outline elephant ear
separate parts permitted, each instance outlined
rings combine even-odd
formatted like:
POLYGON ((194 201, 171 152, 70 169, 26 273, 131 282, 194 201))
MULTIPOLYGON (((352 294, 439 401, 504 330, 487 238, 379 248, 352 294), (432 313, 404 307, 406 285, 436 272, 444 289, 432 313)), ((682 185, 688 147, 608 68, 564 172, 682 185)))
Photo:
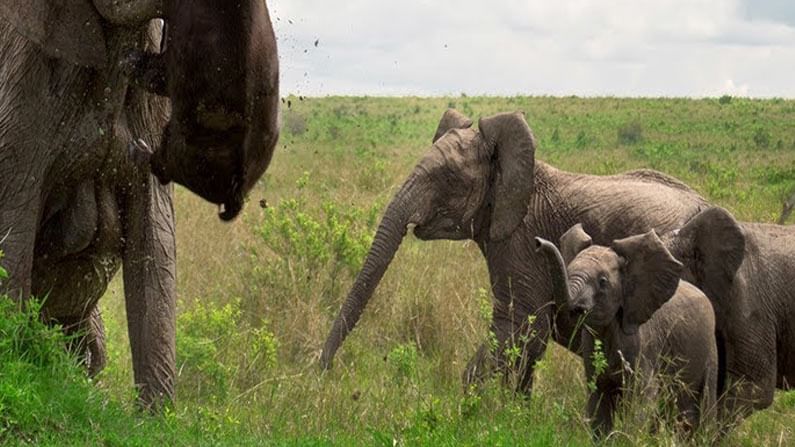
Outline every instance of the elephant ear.
POLYGON ((654 230, 644 234, 633 236, 613 242, 611 248, 623 259, 622 282, 624 299, 623 304, 623 314, 621 324, 622 330, 629 335, 636 333, 639 325, 645 323, 653 314, 659 308, 673 296, 678 287, 683 266, 666 248, 654 230))
POLYGON ((0 4, 0 16, 15 28, 17 32, 41 47, 45 54, 51 57, 65 60, 78 65, 90 67, 99 67, 105 64, 107 57, 104 34, 100 15, 89 0, 3 0, 0 4))
POLYGON ((434 143, 450 130, 453 129, 463 129, 470 128, 473 123, 471 119, 454 109, 451 108, 446 110, 441 119, 433 139, 434 143))
POLYGON ((710 207, 690 219, 669 241, 669 249, 681 260, 694 276, 696 284, 709 298, 718 299, 727 295, 732 287, 735 275, 744 259, 745 249, 745 235, 738 223, 728 211, 719 207, 710 207))
POLYGON ((592 245, 592 238, 583 229, 582 224, 578 223, 572 227, 561 236, 560 241, 561 253, 565 262, 567 265, 576 257, 579 252, 592 245))
POLYGON ((537 144, 535 138, 521 112, 499 114, 489 117, 481 118, 478 125, 481 134, 492 153, 492 158, 497 162, 494 166, 492 187, 494 200, 491 219, 490 240, 501 240, 511 235, 527 213, 528 201, 534 187, 534 155, 537 144))

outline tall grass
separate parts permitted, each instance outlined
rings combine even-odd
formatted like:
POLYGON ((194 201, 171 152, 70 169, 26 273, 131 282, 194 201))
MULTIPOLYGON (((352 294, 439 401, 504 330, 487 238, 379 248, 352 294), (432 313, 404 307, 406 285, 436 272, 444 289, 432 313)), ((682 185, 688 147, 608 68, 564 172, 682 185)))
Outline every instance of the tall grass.
MULTIPOLYGON (((135 412, 122 290, 118 278, 101 301, 109 340, 109 365, 90 386, 73 373, 81 393, 91 396, 66 412, 109 412, 137 429, 127 429, 100 416, 73 422, 86 437, 27 425, 13 432, 24 440, 71 444, 106 439, 119 445, 146 444, 167 438, 169 445, 289 444, 294 445, 589 445, 592 441, 584 410, 588 386, 579 358, 553 344, 536 366, 537 378, 532 399, 511 394, 495 378, 478 394, 463 393, 459 376, 478 345, 487 339, 491 297, 487 271, 479 250, 472 242, 421 242, 408 235, 357 327, 338 354, 334 369, 322 374, 316 366, 321 344, 365 254, 384 206, 428 146, 443 110, 450 104, 477 117, 502 111, 523 110, 540 143, 537 157, 565 170, 603 174, 650 166, 680 178, 745 220, 775 221, 783 199, 795 186, 795 102, 779 100, 590 99, 548 97, 400 99, 334 97, 318 99, 292 98, 281 140, 271 168, 251 195, 242 217, 232 224, 219 223, 214 208, 179 187, 176 192, 179 309, 177 401, 165 416, 150 418, 135 412)), ((772 409, 754 414, 724 441, 728 445, 786 445, 795 443, 795 393, 779 393, 772 409)), ((669 429, 651 435, 631 418, 620 419, 608 445, 673 445, 681 442, 669 429)), ((19 410, 36 415, 36 405, 19 410)))

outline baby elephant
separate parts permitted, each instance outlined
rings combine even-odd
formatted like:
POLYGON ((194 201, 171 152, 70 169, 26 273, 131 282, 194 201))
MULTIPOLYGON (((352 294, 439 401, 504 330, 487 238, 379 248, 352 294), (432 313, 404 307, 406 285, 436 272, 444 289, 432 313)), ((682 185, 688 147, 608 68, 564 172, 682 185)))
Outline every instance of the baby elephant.
POLYGON ((278 63, 276 41, 266 4, 263 0, 232 1, 208 0, 170 0, 164 6, 166 28, 163 50, 160 54, 133 52, 122 64, 134 83, 157 94, 171 98, 172 114, 159 146, 154 152, 138 139, 130 146, 132 158, 139 164, 148 164, 161 183, 177 182, 209 201, 221 205, 220 218, 230 221, 241 211, 245 196, 268 167, 278 138, 278 63))
POLYGON ((687 429, 694 429, 714 407, 717 375, 717 355, 714 314, 709 300, 697 287, 679 279, 683 265, 672 257, 654 231, 614 241, 610 247, 593 245, 590 237, 578 223, 563 235, 560 243, 563 254, 549 241, 536 237, 536 250, 548 258, 552 267, 553 288, 558 312, 584 312, 584 327, 581 332, 584 364, 588 380, 595 380, 595 388, 588 399, 587 412, 597 436, 603 436, 612 430, 614 412, 620 397, 630 389, 643 390, 642 394, 653 395, 660 383, 654 378, 660 374, 676 378, 674 389, 679 418, 687 429), (608 366, 597 372, 593 353, 598 350, 597 339, 600 343, 608 366), (623 383, 624 372, 631 372, 633 387, 623 383))

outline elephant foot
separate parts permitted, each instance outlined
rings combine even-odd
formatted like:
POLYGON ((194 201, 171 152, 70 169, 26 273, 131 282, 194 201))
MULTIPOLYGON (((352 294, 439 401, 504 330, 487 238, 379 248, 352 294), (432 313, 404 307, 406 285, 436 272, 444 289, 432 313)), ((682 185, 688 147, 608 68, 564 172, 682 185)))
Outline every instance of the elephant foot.
POLYGON ((107 358, 104 326, 98 306, 94 306, 91 312, 85 317, 74 317, 60 318, 52 321, 61 324, 62 328, 68 339, 66 348, 78 358, 80 363, 86 370, 89 377, 94 377, 105 367, 107 358))
POLYGON ((462 382, 465 393, 472 392, 480 388, 487 379, 493 375, 494 371, 493 358, 488 345, 484 343, 480 346, 478 350, 469 361, 462 375, 462 382))

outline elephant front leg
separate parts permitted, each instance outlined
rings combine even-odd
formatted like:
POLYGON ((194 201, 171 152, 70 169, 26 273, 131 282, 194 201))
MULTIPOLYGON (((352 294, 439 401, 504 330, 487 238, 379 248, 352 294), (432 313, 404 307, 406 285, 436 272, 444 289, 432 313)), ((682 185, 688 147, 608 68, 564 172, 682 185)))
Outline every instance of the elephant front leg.
POLYGON ((141 401, 145 407, 159 407, 163 402, 173 399, 176 373, 175 358, 176 296, 175 283, 175 235, 173 207, 170 187, 162 185, 146 171, 142 171, 126 197, 125 228, 125 247, 123 259, 123 275, 127 315, 135 381, 141 401))
POLYGON ((502 306, 499 302, 494 308, 490 339, 481 346, 469 362, 463 377, 465 388, 479 385, 494 372, 502 373, 506 384, 529 397, 532 391, 535 362, 543 356, 551 330, 548 312, 530 315, 527 310, 516 309, 511 306, 502 306))
POLYGON ((598 438, 601 438, 610 433, 613 427, 613 420, 616 404, 620 395, 620 388, 608 388, 598 389, 590 394, 586 408, 587 416, 590 421, 594 436, 598 438))
POLYGON ((39 188, 32 186, 25 186, 21 181, 19 186, 13 185, 0 185, 0 199, 5 199, 0 201, 0 250, 2 254, 0 258, 0 264, 9 276, 4 279, 0 278, 0 294, 6 294, 13 299, 25 300, 30 297, 32 285, 32 276, 36 236, 40 209, 39 188), (2 195, 3 190, 14 195, 2 195))

